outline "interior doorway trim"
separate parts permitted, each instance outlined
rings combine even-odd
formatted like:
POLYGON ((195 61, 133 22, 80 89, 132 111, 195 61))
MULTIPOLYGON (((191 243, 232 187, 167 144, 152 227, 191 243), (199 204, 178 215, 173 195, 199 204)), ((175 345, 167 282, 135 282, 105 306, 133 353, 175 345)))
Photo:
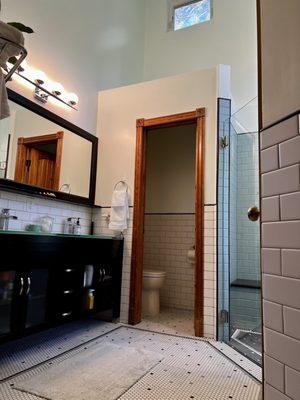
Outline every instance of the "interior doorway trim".
POLYGON ((147 132, 149 128, 154 129, 191 124, 196 124, 196 144, 195 187, 196 194, 195 203, 195 303, 194 318, 195 336, 203 336, 204 304, 204 237, 203 233, 204 227, 204 157, 205 135, 205 108, 200 108, 195 111, 172 115, 149 119, 138 119, 136 122, 136 143, 135 166, 134 202, 133 217, 133 227, 132 248, 130 290, 129 309, 129 324, 135 325, 141 322, 142 310, 142 282, 144 247, 144 225, 145 203, 146 171, 146 158, 147 132))
POLYGON ((52 143, 56 143, 56 149, 55 164, 53 178, 53 186, 48 189, 59 190, 60 182, 60 177, 62 157, 63 142, 64 134, 62 130, 56 133, 30 137, 19 137, 18 142, 16 160, 14 180, 18 182, 23 182, 24 169, 26 160, 27 150, 29 147, 33 147, 37 145, 42 145, 52 143))

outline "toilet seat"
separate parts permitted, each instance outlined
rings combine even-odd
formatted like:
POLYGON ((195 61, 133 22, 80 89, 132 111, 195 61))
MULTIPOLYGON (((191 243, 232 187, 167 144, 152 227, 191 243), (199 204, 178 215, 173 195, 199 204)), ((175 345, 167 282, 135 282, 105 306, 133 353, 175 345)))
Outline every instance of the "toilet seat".
POLYGON ((166 276, 166 272, 165 271, 151 270, 144 270, 143 273, 143 277, 154 278, 162 278, 162 277, 166 276))

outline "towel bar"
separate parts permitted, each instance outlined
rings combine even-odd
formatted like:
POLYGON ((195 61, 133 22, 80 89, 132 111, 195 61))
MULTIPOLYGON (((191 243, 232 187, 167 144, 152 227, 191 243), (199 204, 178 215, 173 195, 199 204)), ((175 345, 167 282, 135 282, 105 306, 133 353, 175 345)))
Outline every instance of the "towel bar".
POLYGON ((127 193, 129 188, 128 185, 125 181, 121 180, 119 181, 115 184, 114 189, 115 190, 120 183, 124 185, 126 187, 126 191, 127 193))
POLYGON ((7 39, 3 37, 0 37, 0 53, 8 46, 12 46, 16 47, 19 51, 20 57, 15 65, 11 68, 9 72, 6 73, 5 78, 5 82, 9 81, 14 73, 19 69, 21 63, 23 62, 27 55, 27 50, 22 46, 7 39))

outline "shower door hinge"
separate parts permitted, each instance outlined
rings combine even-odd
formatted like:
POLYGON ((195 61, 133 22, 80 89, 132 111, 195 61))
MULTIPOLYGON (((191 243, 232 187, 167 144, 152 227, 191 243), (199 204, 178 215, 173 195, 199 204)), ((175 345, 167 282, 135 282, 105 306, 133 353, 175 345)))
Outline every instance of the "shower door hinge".
POLYGON ((229 145, 228 141, 227 136, 223 136, 225 137, 221 137, 219 141, 220 145, 220 146, 223 150, 225 148, 229 145))
POLYGON ((229 321, 229 315, 228 311, 223 309, 223 310, 220 311, 220 322, 223 323, 228 323, 229 321))

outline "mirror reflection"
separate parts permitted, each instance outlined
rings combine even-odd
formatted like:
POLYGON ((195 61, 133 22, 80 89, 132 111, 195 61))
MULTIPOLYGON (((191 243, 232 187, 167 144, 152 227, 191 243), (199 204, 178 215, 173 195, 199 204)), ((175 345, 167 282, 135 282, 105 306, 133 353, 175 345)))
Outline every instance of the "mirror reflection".
POLYGON ((0 121, 0 178, 9 179, 17 182, 36 186, 54 191, 58 191, 84 197, 89 195, 92 146, 91 142, 33 112, 9 100, 11 113, 10 117, 0 121))

